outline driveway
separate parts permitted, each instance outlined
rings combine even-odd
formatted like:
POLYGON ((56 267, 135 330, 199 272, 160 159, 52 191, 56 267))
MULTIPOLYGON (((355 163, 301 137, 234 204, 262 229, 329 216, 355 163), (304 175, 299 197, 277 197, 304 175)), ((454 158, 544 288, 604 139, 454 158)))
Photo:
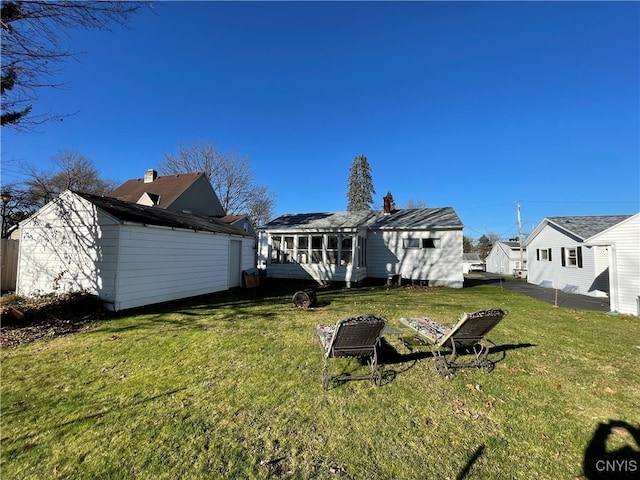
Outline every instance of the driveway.
MULTIPOLYGON (((502 276, 495 274, 484 272, 475 272, 465 275, 465 287, 484 283, 499 284, 504 288, 539 300, 549 304, 555 304, 556 290, 552 288, 548 288, 528 283, 525 280, 508 276, 502 276)), ((608 298, 594 297, 579 294, 567 293, 557 290, 557 306, 566 308, 590 311, 610 312, 608 298)))

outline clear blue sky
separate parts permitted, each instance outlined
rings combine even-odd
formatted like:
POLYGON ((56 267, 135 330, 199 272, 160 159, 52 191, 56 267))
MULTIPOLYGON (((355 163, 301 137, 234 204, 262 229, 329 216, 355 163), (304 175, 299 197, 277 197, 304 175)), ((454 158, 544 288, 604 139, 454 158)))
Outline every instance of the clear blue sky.
POLYGON ((329 3, 161 2, 134 17, 131 30, 73 32, 68 40, 72 49, 87 53, 65 65, 58 80, 69 83, 65 89, 41 91, 35 111, 79 112, 76 116, 40 127, 41 133, 19 134, 2 131, 2 183, 20 180, 20 160, 47 167, 51 156, 63 149, 74 150, 93 160, 104 176, 120 180, 139 177, 179 145, 206 141, 249 157, 258 181, 276 194, 276 214, 345 210, 348 169, 355 155, 366 154, 372 167, 377 206, 389 189, 400 208, 410 199, 421 200, 430 207, 453 206, 465 225, 465 235, 477 238, 488 231, 506 237, 517 234, 516 203, 521 202, 524 231, 531 231, 545 216, 631 214, 640 211, 640 4, 636 2, 485 2, 329 3))

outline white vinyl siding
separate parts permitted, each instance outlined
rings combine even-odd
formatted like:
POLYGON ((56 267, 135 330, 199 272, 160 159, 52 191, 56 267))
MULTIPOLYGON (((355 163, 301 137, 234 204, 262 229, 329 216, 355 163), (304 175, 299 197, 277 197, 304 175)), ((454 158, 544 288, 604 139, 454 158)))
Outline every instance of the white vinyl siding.
MULTIPOLYGON (((587 243, 601 245, 594 248, 608 251, 607 269, 608 279, 612 286, 611 309, 624 314, 640 315, 638 300, 640 296, 640 244, 640 213, 632 217, 589 239, 587 243)), ((598 254, 599 272, 603 271, 601 256, 598 254)))
POLYGON ((527 245, 528 256, 527 261, 529 283, 552 286, 560 290, 565 289, 574 293, 593 296, 606 296, 606 293, 599 290, 594 282, 595 278, 595 269, 594 248, 585 245, 580 241, 568 235, 553 225, 546 225, 535 238, 530 241, 527 245), (567 261, 567 252, 571 249, 575 249, 577 254, 577 247, 581 248, 582 267, 562 265, 567 261), (548 252, 546 258, 541 252, 548 252))
POLYGON ((224 290, 228 288, 229 261, 229 236, 205 232, 197 232, 150 226, 130 225, 122 225, 120 242, 120 257, 118 277, 118 297, 116 309, 124 309, 224 290))
POLYGON ((83 290, 96 294, 112 309, 119 310, 225 290, 229 287, 229 255, 231 238, 241 242, 241 270, 255 267, 255 239, 251 237, 137 224, 123 224, 79 196, 67 191, 24 223, 18 269, 18 291, 22 296, 83 290))
MULTIPOLYGON (((493 247, 486 259, 486 271, 488 272, 500 274, 512 275, 516 269, 523 269, 520 258, 520 248, 513 248, 501 242, 497 242, 493 247)), ((526 268, 527 255, 526 257, 526 251, 522 254, 522 259, 525 264, 524 267, 526 268)))
POLYGON ((98 210, 94 205, 68 192, 49 204, 22 225, 17 283, 16 288, 18 294, 28 296, 52 293, 61 293, 82 290, 98 295, 106 301, 113 301, 115 297, 115 284, 118 244, 118 226, 112 218, 98 210))
POLYGON ((371 278, 386 278, 390 274, 400 274, 402 278, 420 281, 428 281, 430 286, 449 286, 459 288, 463 286, 462 232, 458 230, 428 231, 396 231, 374 230, 368 232, 367 243, 367 251, 368 273, 371 278), (429 248, 433 243, 438 248, 429 248), (412 248, 416 243, 420 248, 412 248))

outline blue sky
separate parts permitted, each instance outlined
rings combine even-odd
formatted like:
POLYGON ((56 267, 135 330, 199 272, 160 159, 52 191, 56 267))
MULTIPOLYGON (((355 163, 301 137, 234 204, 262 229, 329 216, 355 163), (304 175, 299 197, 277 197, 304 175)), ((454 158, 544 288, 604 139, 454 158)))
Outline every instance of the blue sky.
POLYGON ((327 2, 160 2, 133 18, 130 30, 74 32, 66 39, 73 50, 87 52, 64 66, 59 78, 67 88, 41 91, 35 111, 78 112, 76 116, 42 126, 39 133, 19 134, 2 129, 2 183, 21 180, 20 161, 47 168, 51 156, 64 149, 76 151, 91 159, 104 176, 122 181, 140 177, 181 144, 207 142, 249 157, 258 181, 276 194, 275 214, 345 210, 348 169, 356 154, 366 154, 373 170, 376 207, 389 189, 400 208, 410 199, 423 201, 430 207, 453 206, 465 225, 465 235, 476 238, 489 231, 506 238, 517 234, 516 204, 521 202, 524 231, 531 231, 545 216, 629 214, 640 212, 640 4, 636 2, 327 2))

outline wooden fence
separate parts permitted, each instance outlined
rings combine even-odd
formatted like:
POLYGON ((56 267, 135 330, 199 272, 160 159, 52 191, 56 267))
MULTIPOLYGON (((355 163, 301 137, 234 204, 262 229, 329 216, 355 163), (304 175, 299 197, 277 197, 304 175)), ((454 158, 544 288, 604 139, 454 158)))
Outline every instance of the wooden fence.
POLYGON ((16 286, 18 261, 19 241, 13 239, 3 238, 0 242, 0 290, 5 291, 10 291, 15 290, 16 286))

